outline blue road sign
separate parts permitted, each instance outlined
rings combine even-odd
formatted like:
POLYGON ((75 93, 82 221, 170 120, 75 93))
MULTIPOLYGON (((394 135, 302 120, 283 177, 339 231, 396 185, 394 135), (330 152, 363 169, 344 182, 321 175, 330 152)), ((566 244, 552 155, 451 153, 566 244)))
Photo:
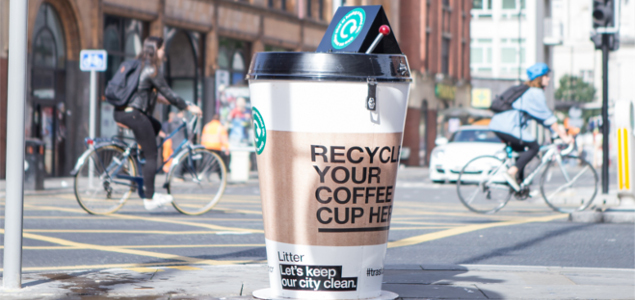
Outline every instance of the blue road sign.
POLYGON ((105 71, 107 68, 107 50, 81 50, 80 55, 80 70, 85 71, 105 71))

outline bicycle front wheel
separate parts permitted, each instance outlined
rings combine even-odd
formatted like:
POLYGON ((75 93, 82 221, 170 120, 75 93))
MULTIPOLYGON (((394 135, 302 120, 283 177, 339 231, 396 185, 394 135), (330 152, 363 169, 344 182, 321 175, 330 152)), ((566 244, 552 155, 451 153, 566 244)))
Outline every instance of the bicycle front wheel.
POLYGON ((124 151, 119 147, 112 145, 107 145, 93 150, 80 167, 75 177, 74 184, 74 189, 76 198, 80 206, 86 211, 91 214, 98 215, 104 215, 112 213, 116 211, 124 205, 135 189, 134 185, 128 180, 117 178, 117 175, 137 176, 137 172, 136 165, 130 156, 124 159, 124 151))
POLYGON ((173 164, 168 175, 167 190, 174 198, 172 204, 179 212, 189 215, 199 215, 208 211, 219 202, 226 187, 227 179, 227 175, 226 168, 220 156, 213 152, 206 149, 192 149, 173 164))
POLYGON ((506 170, 502 160, 494 156, 480 156, 469 161, 462 169, 457 180, 457 192, 460 200, 466 208, 473 212, 484 214, 489 214, 497 212, 505 206, 510 199, 513 191, 507 183, 502 175, 506 170))
POLYGON ((591 205, 597 193, 598 185, 598 175, 592 166, 582 158, 573 156, 564 156, 561 161, 553 160, 548 164, 542 175, 540 186, 542 195, 547 205, 557 212, 568 213, 585 210, 591 205))

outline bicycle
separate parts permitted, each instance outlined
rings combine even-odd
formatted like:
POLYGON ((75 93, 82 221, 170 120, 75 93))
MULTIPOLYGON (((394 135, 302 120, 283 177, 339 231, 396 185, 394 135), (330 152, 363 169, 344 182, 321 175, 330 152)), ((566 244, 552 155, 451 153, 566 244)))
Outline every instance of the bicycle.
POLYGON ((539 153, 543 154, 540 160, 540 164, 520 183, 520 190, 516 191, 508 184, 503 175, 514 163, 518 154, 513 152, 511 147, 507 146, 504 153, 480 156, 469 161, 462 169, 457 180, 457 192, 460 200, 470 211, 485 214, 492 214, 503 208, 510 201, 512 194, 519 200, 524 200, 536 195, 530 191, 530 186, 537 175, 544 169, 540 181, 540 193, 547 205, 557 212, 568 213, 585 210, 590 206, 597 193, 598 187, 598 176, 596 171, 586 160, 571 154, 575 148, 574 142, 565 149, 561 149, 562 143, 555 143, 550 145, 541 146, 539 153))
MULTIPOLYGON (((71 173, 74 177, 74 189, 76 198, 80 206, 91 215, 103 215, 110 214, 120 209, 136 190, 140 198, 145 198, 144 185, 141 166, 145 163, 141 150, 133 138, 123 138, 113 137, 109 138, 84 139, 88 148, 79 158, 74 169, 71 173), (133 139, 132 143, 127 143, 123 139, 133 139)), ((174 198, 172 204, 178 212, 189 215, 199 215, 208 211, 220 201, 227 184, 227 173, 225 165, 219 155, 199 145, 193 145, 189 139, 195 134, 198 117, 194 116, 189 122, 185 118, 182 125, 177 128, 165 138, 158 148, 162 147, 166 141, 182 130, 186 138, 158 168, 156 172, 159 173, 165 165, 171 162, 163 186, 174 198), (192 133, 191 137, 188 132, 192 133)))

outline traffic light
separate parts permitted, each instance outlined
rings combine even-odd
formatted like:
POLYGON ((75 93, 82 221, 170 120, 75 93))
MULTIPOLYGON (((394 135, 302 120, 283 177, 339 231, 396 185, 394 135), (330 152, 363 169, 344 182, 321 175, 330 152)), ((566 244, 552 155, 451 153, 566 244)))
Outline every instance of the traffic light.
POLYGON ((601 49, 603 44, 605 42, 609 45, 609 50, 614 51, 619 48, 619 10, 620 0, 593 0, 593 8, 592 12, 593 28, 591 39, 595 45, 595 49, 601 49), (608 35, 605 40, 603 37, 604 35, 608 35))
POLYGON ((593 0, 593 9, 592 13, 593 19, 593 28, 596 29, 602 27, 609 27, 614 26, 614 5, 613 1, 617 0, 593 0))

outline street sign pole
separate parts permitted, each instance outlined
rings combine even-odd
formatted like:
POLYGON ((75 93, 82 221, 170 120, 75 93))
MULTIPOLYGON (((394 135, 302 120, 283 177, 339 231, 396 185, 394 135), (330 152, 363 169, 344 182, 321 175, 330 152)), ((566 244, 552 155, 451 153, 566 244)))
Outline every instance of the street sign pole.
POLYGON ((98 101, 96 93, 97 85, 97 75, 95 70, 90 70, 90 81, 89 104, 89 137, 94 140, 96 133, 96 106, 98 101))
MULTIPOLYGON (((89 137, 91 140, 96 138, 96 114, 98 102, 97 91, 97 71, 105 71, 107 68, 107 53, 105 50, 85 49, 80 52, 80 70, 90 72, 89 103, 89 137)), ((89 187, 93 187, 93 174, 94 166, 91 161, 89 164, 89 178, 88 183, 89 187)))
MULTIPOLYGON (((97 75, 95 70, 90 70, 90 80, 89 103, 89 137, 92 141, 96 135, 96 114, 97 98, 96 94, 97 84, 97 75)), ((89 159, 89 175, 88 184, 89 188, 93 188, 93 177, 94 165, 89 159)))
POLYGON ((602 168, 601 172, 602 182, 602 194, 608 194, 609 188, 609 130, 608 101, 608 71, 609 49, 609 34, 602 34, 602 61, 603 75, 602 98, 602 130, 603 142, 602 146, 603 152, 602 168))
POLYGON ((8 79, 8 88, 7 97, 8 101, 7 118, 7 123, 11 129, 7 131, 6 188, 5 212, 3 273, 3 289, 8 290, 21 288, 23 209, 24 165, 25 143, 25 126, 24 122, 26 94, 26 65, 27 43, 27 23, 28 1, 22 0, 10 0, 9 52, 8 79))

